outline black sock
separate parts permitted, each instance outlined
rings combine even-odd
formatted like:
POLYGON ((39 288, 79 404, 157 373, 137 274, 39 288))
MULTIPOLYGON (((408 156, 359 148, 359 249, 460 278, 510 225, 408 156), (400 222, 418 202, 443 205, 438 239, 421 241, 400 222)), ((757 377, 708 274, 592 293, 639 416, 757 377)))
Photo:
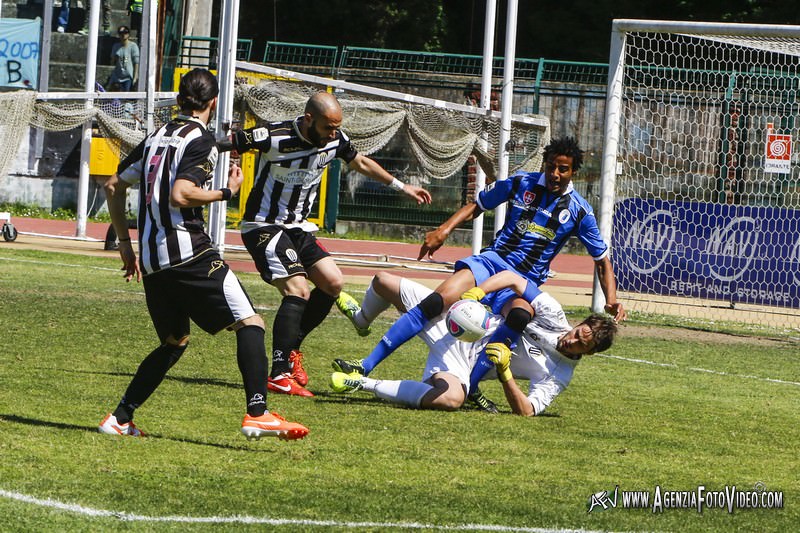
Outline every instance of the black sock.
POLYGON ((288 295, 284 297, 274 319, 272 337, 272 365, 271 376, 275 378, 278 374, 291 372, 289 357, 291 351, 297 348, 297 340, 300 334, 302 317, 307 304, 306 300, 297 296, 288 295))
POLYGON ((243 327, 236 331, 237 341, 237 360, 244 384, 247 406, 247 413, 252 416, 261 416, 267 409, 266 396, 267 392, 266 385, 268 364, 264 342, 265 332, 260 326, 251 325, 243 327))
POLYGON ((318 326, 325 318, 329 313, 332 306, 335 301, 335 297, 330 296, 319 288, 314 288, 311 293, 300 324, 300 333, 297 343, 297 349, 306 336, 318 326))
POLYGON ((133 417, 135 409, 145 402, 161 383, 167 372, 179 359, 188 346, 180 346, 164 344, 154 350, 142 361, 119 404, 113 413, 119 423, 129 422, 133 417))

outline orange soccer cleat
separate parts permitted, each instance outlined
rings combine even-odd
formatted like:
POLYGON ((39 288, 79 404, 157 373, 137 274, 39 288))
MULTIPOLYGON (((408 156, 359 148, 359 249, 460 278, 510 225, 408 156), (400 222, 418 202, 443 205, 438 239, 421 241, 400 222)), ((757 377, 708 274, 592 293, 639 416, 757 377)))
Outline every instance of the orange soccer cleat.
POLYGON ((292 366, 292 372, 291 376, 300 386, 305 387, 308 383, 308 376, 303 366, 303 358, 304 356, 302 352, 298 350, 292 350, 289 357, 289 360, 292 366))
POLYGON ((314 397, 313 393, 306 389, 296 381, 292 375, 288 373, 283 373, 275 377, 269 377, 267 381, 267 386, 268 390, 274 392, 282 394, 293 395, 308 397, 314 397))
POLYGON ((248 414, 243 419, 241 431, 248 439, 259 439, 263 436, 273 436, 283 440, 294 440, 303 438, 310 432, 307 428, 300 424, 286 421, 285 419, 276 413, 265 412, 262 416, 254 417, 248 414))

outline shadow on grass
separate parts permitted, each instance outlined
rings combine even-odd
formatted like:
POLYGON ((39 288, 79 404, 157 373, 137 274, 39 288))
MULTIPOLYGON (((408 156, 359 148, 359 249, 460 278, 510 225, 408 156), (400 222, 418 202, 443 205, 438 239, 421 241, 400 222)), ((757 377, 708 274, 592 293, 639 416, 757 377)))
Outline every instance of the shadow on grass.
MULTIPOLYGON (((97 425, 88 426, 30 418, 2 413, 0 413, 0 420, 20 424, 37 427, 46 427, 63 430, 83 431, 93 433, 98 433, 97 425)), ((279 450, 274 448, 264 449, 258 449, 245 446, 240 446, 196 440, 192 439, 175 437, 162 436, 157 434, 147 433, 145 439, 162 439, 171 441, 230 450, 254 452, 259 453, 273 453, 279 450)), ((264 440, 273 440, 273 438, 265 438, 264 440)), ((108 437, 115 438, 113 435, 108 437)))
MULTIPOLYGON (((210 385, 230 388, 241 389, 243 386, 241 382, 234 383, 213 378, 196 378, 166 374, 165 381, 173 381, 188 384, 210 385)), ((129 372, 109 372, 86 370, 73 369, 55 368, 48 367, 47 370, 55 370, 72 373, 121 377, 133 378, 134 374, 129 372)))

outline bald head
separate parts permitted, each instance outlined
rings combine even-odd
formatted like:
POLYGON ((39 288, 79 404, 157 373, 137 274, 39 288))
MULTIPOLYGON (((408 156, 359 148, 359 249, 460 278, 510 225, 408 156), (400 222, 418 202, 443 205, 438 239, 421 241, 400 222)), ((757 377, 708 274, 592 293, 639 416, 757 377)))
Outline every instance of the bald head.
POLYGON ((309 113, 314 117, 327 115, 330 113, 341 113, 341 108, 335 96, 331 93, 320 91, 309 98, 305 108, 305 113, 309 113))
POLYGON ((335 139, 342 124, 342 110, 335 96, 326 92, 318 92, 309 98, 300 125, 301 134, 315 146, 322 148, 335 139))

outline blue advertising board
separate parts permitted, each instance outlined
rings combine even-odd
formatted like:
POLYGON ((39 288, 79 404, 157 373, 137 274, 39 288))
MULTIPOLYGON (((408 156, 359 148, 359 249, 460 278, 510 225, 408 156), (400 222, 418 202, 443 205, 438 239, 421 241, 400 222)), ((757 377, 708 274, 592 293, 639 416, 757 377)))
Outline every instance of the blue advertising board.
POLYGON ((618 286, 622 290, 640 293, 715 299, 729 302, 800 308, 800 211, 773 207, 739 206, 708 203, 634 199, 625 199, 616 205, 612 241, 618 286))
POLYGON ((40 19, 31 20, 25 19, 0 19, 0 86, 33 89, 37 89, 40 54, 40 39, 41 23, 40 19))

